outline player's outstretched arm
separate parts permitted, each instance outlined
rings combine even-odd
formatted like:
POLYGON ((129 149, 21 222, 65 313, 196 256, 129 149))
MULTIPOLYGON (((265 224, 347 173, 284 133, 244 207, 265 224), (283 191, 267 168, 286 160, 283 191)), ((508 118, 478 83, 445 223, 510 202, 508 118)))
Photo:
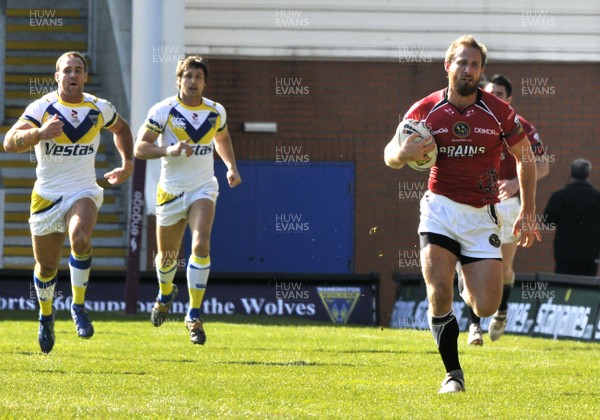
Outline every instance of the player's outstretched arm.
POLYGON ((217 152, 228 168, 227 177, 229 185, 232 188, 240 184, 242 180, 237 168, 236 161, 231 139, 227 127, 225 127, 222 131, 217 133, 215 137, 215 147, 217 152))
POLYGON ((134 166, 133 163, 133 139, 131 131, 127 123, 119 116, 115 124, 107 129, 112 132, 115 145, 122 159, 122 166, 107 173, 103 176, 112 184, 119 184, 125 182, 133 173, 134 166))
POLYGON ((524 247, 530 247, 536 240, 541 241, 541 237, 539 231, 535 213, 536 175, 536 169, 534 156, 526 136, 521 141, 509 148, 509 151, 514 155, 517 162, 517 171, 521 195, 521 210, 519 216, 515 222, 513 229, 515 235, 521 234, 518 244, 524 247))

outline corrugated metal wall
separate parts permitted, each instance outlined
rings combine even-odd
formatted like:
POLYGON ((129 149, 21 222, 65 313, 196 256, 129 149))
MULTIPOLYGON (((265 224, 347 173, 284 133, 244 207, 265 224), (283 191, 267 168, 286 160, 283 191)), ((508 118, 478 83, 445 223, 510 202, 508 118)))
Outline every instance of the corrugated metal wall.
POLYGON ((369 0, 308 0, 295 2, 268 0, 186 0, 185 43, 187 51, 217 57, 264 57, 292 59, 307 58, 311 59, 410 60, 441 60, 449 43, 463 33, 472 33, 489 47, 491 60, 504 61, 600 62, 600 2, 596 0, 579 0, 575 3, 558 0, 538 1, 471 1, 413 0, 403 1, 369 0))

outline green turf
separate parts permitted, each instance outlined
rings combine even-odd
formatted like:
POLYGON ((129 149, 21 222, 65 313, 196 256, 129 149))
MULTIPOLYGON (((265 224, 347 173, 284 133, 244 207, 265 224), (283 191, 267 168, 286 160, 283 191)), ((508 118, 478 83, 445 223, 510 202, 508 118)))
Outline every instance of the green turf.
POLYGON ((242 318, 208 318, 206 329, 208 340, 204 347, 190 344, 182 319, 170 320, 159 328, 153 327, 147 318, 94 314, 96 334, 91 340, 78 339, 72 322, 62 312, 56 322, 56 346, 50 355, 40 354, 36 338, 37 325, 34 312, 14 314, 0 311, 0 417, 33 418, 260 418, 268 417, 303 418, 600 418, 600 344, 506 336, 494 343, 487 341, 482 348, 470 348, 465 345, 466 334, 461 334, 459 343, 468 392, 441 396, 436 393, 443 376, 443 368, 430 332, 357 327, 338 327, 327 324, 303 324, 298 321, 270 322, 256 318, 250 323, 242 318))

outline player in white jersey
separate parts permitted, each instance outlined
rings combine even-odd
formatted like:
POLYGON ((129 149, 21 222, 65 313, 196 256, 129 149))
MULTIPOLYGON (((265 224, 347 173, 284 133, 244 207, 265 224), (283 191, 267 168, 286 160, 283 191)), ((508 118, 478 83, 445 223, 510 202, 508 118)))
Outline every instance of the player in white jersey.
POLYGON ((114 141, 122 159, 122 166, 103 175, 112 184, 124 183, 133 173, 133 141, 130 129, 110 103, 83 92, 88 73, 85 59, 80 52, 70 51, 60 56, 57 60, 55 78, 58 84, 58 90, 48 94, 30 104, 21 117, 6 134, 3 148, 8 152, 27 152, 34 146, 37 163, 36 172, 37 178, 32 192, 30 224, 35 262, 34 281, 40 307, 38 342, 43 353, 51 352, 55 341, 53 299, 62 247, 68 232, 71 249, 69 264, 73 296, 71 311, 78 335, 83 338, 90 338, 94 332, 93 325, 84 307, 86 290, 89 278, 92 256, 91 237, 97 218, 98 210, 103 200, 103 190, 96 184, 95 159, 99 144, 101 128, 105 128, 114 134, 114 141))
POLYGON ((230 187, 235 187, 241 182, 227 125, 225 109, 219 104, 202 96, 209 71, 201 57, 191 56, 179 61, 176 72, 179 95, 165 99, 151 108, 144 124, 139 130, 135 148, 135 157, 142 159, 161 158, 161 170, 157 191, 157 239, 158 251, 155 262, 159 286, 159 293, 151 314, 151 322, 158 327, 163 323, 178 291, 173 281, 177 268, 177 258, 185 228, 189 224, 192 234, 192 250, 187 267, 187 279, 190 303, 185 320, 193 344, 205 344, 206 338, 200 314, 200 307, 204 296, 210 268, 210 237, 215 211, 215 205, 218 194, 218 184, 214 174, 214 149, 218 152, 228 169, 227 178, 230 187))

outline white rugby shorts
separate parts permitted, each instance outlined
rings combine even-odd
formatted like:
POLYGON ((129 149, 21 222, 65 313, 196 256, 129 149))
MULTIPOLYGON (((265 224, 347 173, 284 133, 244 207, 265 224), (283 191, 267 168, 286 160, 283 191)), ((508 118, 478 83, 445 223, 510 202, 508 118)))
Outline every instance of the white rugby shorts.
POLYGON ((511 197, 495 205, 502 224, 500 239, 502 244, 516 242, 520 238, 513 234, 513 230, 514 224, 520 213, 521 208, 520 199, 517 197, 511 197))
POLYGON ((500 221, 496 214, 494 206, 489 205, 479 208, 464 204, 458 203, 444 196, 427 191, 420 202, 420 221, 418 229, 419 234, 427 232, 439 234, 454 240, 460 245, 460 254, 467 257, 486 259, 492 258, 497 259, 502 258, 500 237, 500 221))
POLYGON ((191 205, 196 201, 202 199, 208 199, 216 203, 219 192, 219 186, 215 176, 197 189, 189 192, 175 193, 170 193, 163 190, 160 185, 158 186, 156 212, 157 224, 161 226, 172 226, 180 220, 188 218, 188 212, 191 205))
POLYGON ((103 189, 97 185, 95 185, 69 196, 49 194, 41 194, 35 191, 32 192, 30 214, 29 222, 32 235, 37 236, 41 236, 53 233, 63 233, 67 231, 68 227, 66 223, 66 214, 71 208, 75 202, 83 198, 90 197, 95 203, 98 210, 103 202, 103 189))

